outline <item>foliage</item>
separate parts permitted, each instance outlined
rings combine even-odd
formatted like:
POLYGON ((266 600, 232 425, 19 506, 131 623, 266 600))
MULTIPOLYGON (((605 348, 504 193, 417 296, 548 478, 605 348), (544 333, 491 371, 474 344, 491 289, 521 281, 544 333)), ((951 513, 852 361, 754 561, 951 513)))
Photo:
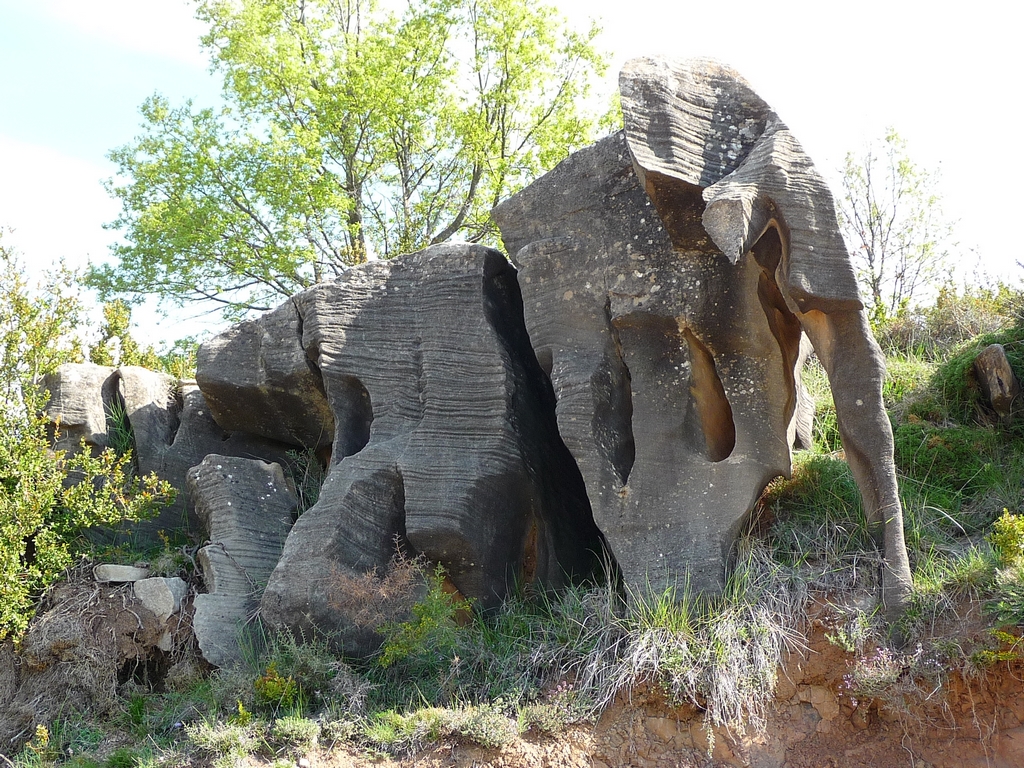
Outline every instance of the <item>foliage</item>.
POLYGON ((1002 565, 1012 565, 1024 559, 1024 516, 1012 514, 1004 507, 1003 514, 993 524, 992 529, 987 538, 997 554, 1002 565))
POLYGON ((6 299, 0 307, 0 638, 24 631, 37 597, 65 571, 83 548, 82 530, 93 525, 109 525, 146 516, 170 496, 170 488, 154 476, 131 477, 131 457, 108 450, 94 456, 86 449, 69 456, 53 449, 43 409, 49 395, 41 388, 41 378, 62 363, 81 359, 81 348, 73 332, 81 314, 81 306, 67 288, 75 282, 65 270, 48 276, 36 293, 30 291, 16 257, 0 245, 0 284, 6 299))
POLYGON ((846 156, 843 172, 843 193, 839 201, 841 223, 845 235, 854 248, 853 254, 861 282, 869 298, 873 320, 879 323, 900 313, 925 289, 936 286, 944 276, 952 227, 943 218, 936 189, 936 176, 916 166, 908 156, 906 142, 891 128, 883 140, 874 142, 860 156, 850 153, 846 156))
POLYGON ((275 661, 271 661, 264 672, 254 683, 254 687, 257 703, 277 710, 281 708, 290 709, 296 704, 300 694, 299 687, 292 676, 284 677, 277 670, 275 661))
POLYGON ((999 483, 1003 474, 995 462, 996 437, 992 430, 968 427, 939 427, 919 422, 899 424, 894 431, 895 459, 897 467, 916 486, 925 501, 948 511, 957 511, 966 497, 971 497, 999 483))
POLYGON ((131 320, 131 307, 127 302, 117 299, 102 305, 103 321, 100 340, 90 351, 90 362, 107 366, 136 365, 158 371, 161 367, 161 360, 152 347, 141 348, 130 332, 131 320))
POLYGON ((121 214, 111 226, 124 232, 126 243, 114 247, 117 265, 93 267, 89 280, 104 296, 155 293, 171 301, 205 300, 219 303, 236 315, 265 308, 374 254, 385 258, 458 237, 474 241, 495 241, 489 209, 591 138, 594 120, 582 109, 592 76, 603 71, 604 62, 593 46, 596 28, 582 34, 569 30, 552 7, 515 0, 413 0, 398 15, 369 0, 316 0, 297 4, 281 0, 201 0, 196 16, 209 28, 202 41, 223 80, 224 106, 219 110, 172 105, 157 95, 142 104, 143 133, 135 142, 110 153, 121 177, 108 188, 121 204, 121 214))
POLYGON ((316 721, 295 715, 287 715, 275 720, 271 729, 271 735, 274 741, 287 747, 306 749, 311 749, 317 745, 320 734, 320 727, 316 721))
POLYGON ((1018 324, 1022 318, 1021 291, 1002 282, 991 285, 966 285, 958 289, 951 281, 939 286, 934 303, 924 305, 909 306, 873 325, 878 342, 891 360, 916 359, 927 361, 941 360, 959 346, 978 336, 995 333, 1018 324))

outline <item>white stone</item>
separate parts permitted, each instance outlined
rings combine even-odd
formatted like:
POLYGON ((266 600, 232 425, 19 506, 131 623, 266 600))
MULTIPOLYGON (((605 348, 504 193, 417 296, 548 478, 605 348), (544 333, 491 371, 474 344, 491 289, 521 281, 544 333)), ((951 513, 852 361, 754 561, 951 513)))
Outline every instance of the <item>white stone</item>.
POLYGON ((113 564, 101 564, 94 567, 94 576, 97 581, 102 582, 134 582, 142 579, 146 579, 149 575, 148 569, 139 567, 113 564))

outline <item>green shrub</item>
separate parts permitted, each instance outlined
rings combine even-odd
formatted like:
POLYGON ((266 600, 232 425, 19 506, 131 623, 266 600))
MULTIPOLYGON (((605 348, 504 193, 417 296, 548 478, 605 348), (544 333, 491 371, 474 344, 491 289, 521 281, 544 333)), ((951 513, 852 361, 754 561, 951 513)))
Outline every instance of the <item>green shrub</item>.
POLYGON ((257 704, 277 710, 282 708, 290 709, 296 705, 300 696, 300 688, 292 676, 285 677, 278 672, 276 661, 271 661, 262 675, 255 680, 254 687, 257 704))
POLYGON ((1013 565, 1024 559, 1024 516, 1011 514, 1008 509, 1004 508, 1002 516, 993 523, 993 527, 987 538, 999 557, 1000 563, 1005 566, 1013 565))
POLYGON ((0 244, 0 290, 5 295, 0 307, 0 639, 25 630, 38 595, 61 576, 87 546, 81 535, 86 527, 142 518, 168 499, 171 487, 154 477, 131 478, 131 458, 108 450, 95 457, 85 449, 72 456, 53 451, 43 410, 49 396, 38 385, 41 376, 56 369, 62 363, 81 359, 81 349, 74 332, 82 309, 70 290, 74 278, 64 271, 50 276, 35 295, 29 290, 17 259, 0 244))

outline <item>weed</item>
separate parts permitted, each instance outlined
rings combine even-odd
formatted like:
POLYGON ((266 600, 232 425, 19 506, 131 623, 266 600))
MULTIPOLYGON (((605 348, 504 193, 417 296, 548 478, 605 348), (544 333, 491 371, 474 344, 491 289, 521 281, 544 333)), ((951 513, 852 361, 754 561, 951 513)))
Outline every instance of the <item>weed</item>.
POLYGON ((1020 562, 1024 555, 1024 517, 1010 513, 1008 509, 1004 508, 1002 516, 994 522, 992 530, 986 538, 993 547, 998 556, 1001 565, 1008 566, 1020 562))
POLYGON ((230 761, 242 759, 251 754, 258 748, 259 743, 253 728, 217 722, 203 719, 185 726, 186 736, 195 747, 215 758, 230 761))
POLYGON ((295 715, 289 715, 275 720, 271 728, 271 736, 274 742, 283 746, 298 749, 311 749, 316 747, 320 734, 320 725, 314 720, 295 715))
POLYGON ((487 748, 499 748, 514 741, 519 735, 519 728, 516 720, 510 718, 502 708, 504 703, 500 699, 492 703, 472 706, 455 711, 448 721, 448 727, 453 732, 487 748))
POLYGON ((274 710, 292 708, 298 701, 300 694, 300 688, 292 676, 284 677, 277 670, 276 661, 271 661, 262 675, 255 680, 254 684, 255 696, 257 704, 274 710))
POLYGON ((992 597, 986 605, 986 610, 991 614, 1002 624, 1009 625, 1024 626, 1024 564, 1018 562, 1008 567, 997 569, 992 597))
POLYGON ((410 754, 418 750, 423 744, 436 739, 442 734, 445 717, 443 710, 429 708, 419 710, 407 715, 403 715, 393 710, 387 710, 374 714, 363 724, 361 738, 367 746, 396 755, 410 754))
POLYGON ((291 480, 298 500, 297 515, 301 514, 310 508, 318 501, 321 488, 326 477, 327 470, 313 449, 306 449, 302 451, 292 450, 287 452, 288 460, 286 468, 286 473, 291 480))

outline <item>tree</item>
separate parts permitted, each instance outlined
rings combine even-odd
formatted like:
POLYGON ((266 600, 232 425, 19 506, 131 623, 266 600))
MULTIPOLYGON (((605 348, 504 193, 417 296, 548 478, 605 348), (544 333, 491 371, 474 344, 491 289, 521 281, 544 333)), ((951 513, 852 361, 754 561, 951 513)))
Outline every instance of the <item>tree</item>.
POLYGON ((225 105, 219 111, 172 105, 157 95, 142 104, 143 133, 134 143, 111 152, 122 180, 108 186, 123 207, 111 227, 124 231, 125 243, 115 246, 116 265, 93 267, 88 280, 105 296, 155 294, 174 301, 208 300, 221 303, 234 316, 266 308, 373 255, 386 258, 456 237, 494 243, 497 233, 489 217, 490 208, 592 138, 593 120, 580 106, 593 76, 605 67, 593 44, 596 28, 583 35, 567 30, 552 8, 519 0, 411 0, 401 15, 381 11, 367 0, 199 0, 198 16, 210 29, 202 40, 222 77, 225 105))
POLYGON ((916 166, 908 156, 906 142, 891 128, 882 141, 873 142, 861 155, 847 154, 843 170, 843 194, 840 200, 840 218, 844 233, 851 245, 862 285, 870 301, 870 311, 875 322, 895 315, 923 290, 938 285, 946 275, 949 242, 953 227, 944 219, 936 188, 937 176, 916 166))

